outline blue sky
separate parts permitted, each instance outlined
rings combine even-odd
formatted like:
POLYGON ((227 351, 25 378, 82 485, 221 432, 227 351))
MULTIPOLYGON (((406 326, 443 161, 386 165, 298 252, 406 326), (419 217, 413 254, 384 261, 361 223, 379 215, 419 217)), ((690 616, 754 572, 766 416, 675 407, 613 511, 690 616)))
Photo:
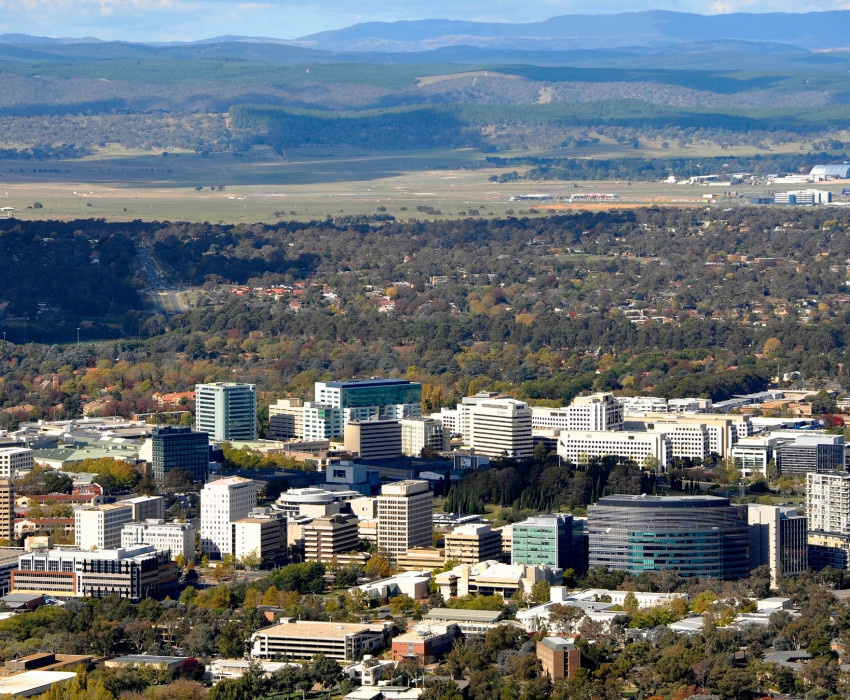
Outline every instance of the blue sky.
MULTIPOLYGON (((230 34, 291 39, 314 32, 345 27, 360 22, 439 18, 502 22, 538 21, 557 15, 589 12, 589 4, 575 0, 431 0, 424 2, 417 0, 326 0, 319 2, 291 2, 287 0, 0 0, 0 33, 20 33, 40 36, 67 37, 93 36, 109 40, 146 41, 171 41, 194 40, 230 34)), ((850 9, 850 0, 813 0, 803 5, 794 0, 660 0, 653 5, 619 0, 598 0, 592 6, 592 12, 604 13, 650 9, 665 9, 708 14, 736 11, 752 12, 850 9)))

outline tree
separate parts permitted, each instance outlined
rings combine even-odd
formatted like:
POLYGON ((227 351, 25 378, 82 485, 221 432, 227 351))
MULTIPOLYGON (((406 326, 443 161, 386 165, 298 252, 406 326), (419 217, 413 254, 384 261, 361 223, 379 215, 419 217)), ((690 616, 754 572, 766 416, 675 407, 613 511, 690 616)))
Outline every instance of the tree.
POLYGON ((250 692, 246 684, 243 679, 225 679, 220 681, 212 688, 207 696, 208 700, 253 700, 250 692))
POLYGON ((539 604, 544 604, 550 602, 550 595, 551 585, 548 581, 542 580, 533 584, 531 591, 531 597, 534 603, 539 604))
POLYGON ((328 694, 330 697, 330 691, 342 678, 342 669, 337 661, 329 658, 322 654, 317 654, 313 659, 311 665, 311 674, 314 679, 322 685, 322 687, 329 691, 328 694))
POLYGON ((231 621, 225 624, 221 631, 218 641, 218 646, 221 656, 225 658, 243 658, 246 648, 246 637, 243 629, 238 623, 231 621))
POLYGON ((204 664, 195 657, 190 657, 183 660, 180 664, 177 670, 177 676, 180 678, 184 678, 189 680, 202 681, 206 668, 204 664))
POLYGON ((555 604, 549 610, 549 622, 552 629, 558 632, 566 634, 571 634, 575 626, 584 615, 584 611, 580 608, 574 606, 559 604, 555 604))

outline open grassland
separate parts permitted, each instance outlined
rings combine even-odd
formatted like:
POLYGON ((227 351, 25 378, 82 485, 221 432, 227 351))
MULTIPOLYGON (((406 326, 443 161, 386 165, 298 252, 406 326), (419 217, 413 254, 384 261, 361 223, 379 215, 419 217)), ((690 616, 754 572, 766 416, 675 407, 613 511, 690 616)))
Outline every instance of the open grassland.
MULTIPOLYGON (((511 199, 532 193, 547 193, 556 200, 539 204, 542 212, 545 206, 582 209, 615 206, 666 205, 691 206, 703 203, 706 193, 722 194, 724 187, 671 185, 663 182, 599 181, 595 182, 519 181, 496 184, 488 179, 507 170, 488 166, 480 153, 470 150, 373 153, 353 150, 341 155, 314 148, 280 156, 268 148, 256 148, 243 155, 215 154, 205 157, 189 152, 169 152, 168 156, 110 148, 86 159, 58 161, 0 160, 0 205, 16 218, 59 219, 90 217, 117 220, 143 219, 230 222, 319 219, 329 216, 353 216, 384 213, 400 218, 495 216, 526 213, 535 203, 511 199), (593 192, 618 194, 618 201, 603 203, 563 203, 565 197, 593 192)), ((621 145, 601 143, 592 155, 608 155, 621 145)), ((648 143, 644 156, 654 155, 656 145, 648 143)), ((699 155, 694 149, 684 148, 681 155, 699 155)), ((666 155, 675 155, 679 149, 662 149, 666 155)))

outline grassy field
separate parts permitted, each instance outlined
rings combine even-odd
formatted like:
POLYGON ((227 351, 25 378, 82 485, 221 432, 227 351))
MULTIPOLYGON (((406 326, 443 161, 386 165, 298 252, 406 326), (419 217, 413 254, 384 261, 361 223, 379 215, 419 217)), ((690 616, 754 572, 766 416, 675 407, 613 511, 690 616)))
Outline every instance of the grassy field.
MULTIPOLYGON (((473 215, 494 216, 527 213, 534 203, 510 199, 538 191, 560 198, 583 192, 614 192, 620 197, 614 204, 555 204, 549 210, 651 205, 695 206, 703 203, 705 194, 722 188, 673 185, 657 182, 527 182, 491 183, 488 178, 506 171, 487 166, 482 155, 471 150, 380 153, 349 152, 340 156, 318 149, 279 156, 269 149, 257 148, 244 155, 216 154, 207 157, 185 152, 153 153, 128 151, 112 147, 86 159, 42 162, 0 159, 0 207, 14 208, 6 213, 17 218, 34 219, 93 217, 109 220, 181 220, 238 223, 287 219, 310 220, 330 216, 387 213, 400 218, 449 218, 473 215)), ((607 156, 622 146, 600 143, 589 156, 607 156)), ((646 150, 631 150, 621 155, 655 156, 656 145, 648 142, 646 150)), ((698 149, 663 149, 665 155, 700 155, 698 149)), ((746 152, 742 149, 730 149, 729 154, 746 152)))

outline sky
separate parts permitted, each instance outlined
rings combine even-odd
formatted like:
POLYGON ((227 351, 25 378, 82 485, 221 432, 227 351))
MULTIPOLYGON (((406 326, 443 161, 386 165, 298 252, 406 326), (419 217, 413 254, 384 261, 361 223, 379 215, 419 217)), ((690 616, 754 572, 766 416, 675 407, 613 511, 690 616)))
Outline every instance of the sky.
POLYGON ((0 32, 56 37, 88 37, 139 42, 188 41, 231 35, 293 39, 320 31, 343 28, 360 22, 429 19, 435 18, 498 22, 532 22, 566 14, 606 13, 654 9, 662 9, 709 14, 738 11, 757 12, 777 11, 790 12, 850 9, 850 0, 811 0, 803 5, 796 0, 657 0, 652 5, 633 0, 598 0, 589 8, 588 3, 575 0, 430 0, 333 0, 294 2, 290 0, 0 0, 0 32))

